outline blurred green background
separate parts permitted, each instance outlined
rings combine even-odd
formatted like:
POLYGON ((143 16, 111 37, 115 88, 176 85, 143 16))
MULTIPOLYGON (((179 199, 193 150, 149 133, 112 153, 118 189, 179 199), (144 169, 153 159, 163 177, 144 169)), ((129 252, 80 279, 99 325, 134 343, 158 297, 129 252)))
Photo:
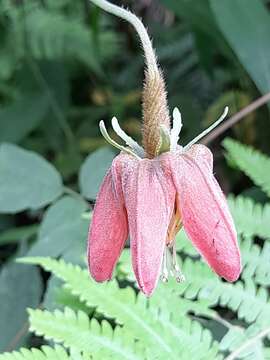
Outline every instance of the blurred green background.
MULTIPOLYGON (((22 345, 29 346, 43 343, 40 338, 28 336, 27 307, 55 309, 60 303, 66 305, 64 293, 56 300, 55 292, 59 285, 55 278, 48 280, 48 274, 40 271, 37 266, 28 266, 15 263, 14 259, 19 256, 49 256, 84 266, 87 231, 90 214, 101 180, 116 152, 106 144, 99 132, 98 122, 103 119, 110 130, 110 119, 116 115, 124 130, 140 141, 141 117, 141 94, 143 83, 143 54, 135 31, 129 24, 99 9, 86 0, 0 0, 0 253, 0 352, 15 350, 22 345)), ((184 125, 179 142, 184 145, 219 117, 225 106, 229 106, 229 116, 233 115, 256 99, 270 91, 270 0, 145 0, 114 2, 129 8, 141 18, 148 29, 158 56, 167 84, 170 109, 176 106, 181 110, 184 125)), ((270 210, 264 220, 262 206, 269 201, 270 177, 270 147, 269 106, 265 105, 245 118, 209 144, 215 158, 215 173, 225 193, 248 197, 251 203, 232 203, 233 212, 239 219, 241 233, 251 235, 260 250, 252 277, 260 263, 264 265, 266 304, 269 311, 268 295, 270 279, 269 258, 258 257, 264 246, 264 240, 270 238, 270 210), (256 231, 248 228, 254 220, 254 202, 261 210, 256 212, 256 231), (222 148, 222 141, 227 135, 248 146, 248 148, 230 140, 222 148), (262 220, 266 230, 262 234, 257 229, 262 220), (244 212, 251 206, 250 219, 244 212), (253 147, 265 154, 253 153, 253 147), (247 223, 241 227, 245 214, 247 223)), ((217 307, 217 311, 226 319, 244 325, 240 315, 217 307)), ((76 308, 76 303, 68 298, 67 304, 76 308)), ((269 359, 252 355, 251 359, 269 359)), ((93 358, 111 358, 99 355, 93 358)))

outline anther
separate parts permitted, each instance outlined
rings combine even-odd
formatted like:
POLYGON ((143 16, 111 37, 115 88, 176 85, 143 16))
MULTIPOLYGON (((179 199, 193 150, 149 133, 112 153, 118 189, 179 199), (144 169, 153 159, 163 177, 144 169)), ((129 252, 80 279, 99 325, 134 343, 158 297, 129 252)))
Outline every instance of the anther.
POLYGON ((176 277, 176 281, 179 283, 182 283, 186 281, 184 280, 186 280, 184 275, 182 274, 176 277))
POLYGON ((161 281, 164 283, 168 282, 168 277, 167 277, 163 274, 161 277, 161 281))

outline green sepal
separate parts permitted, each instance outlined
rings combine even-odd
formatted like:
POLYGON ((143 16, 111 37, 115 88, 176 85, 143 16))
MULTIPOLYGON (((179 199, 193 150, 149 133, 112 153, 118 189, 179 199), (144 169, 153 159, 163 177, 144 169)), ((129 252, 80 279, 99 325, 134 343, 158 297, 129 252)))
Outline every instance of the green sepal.
POLYGON ((160 128, 160 141, 159 146, 157 151, 157 155, 161 155, 163 153, 170 151, 171 141, 170 137, 170 133, 168 129, 163 125, 161 125, 160 128))

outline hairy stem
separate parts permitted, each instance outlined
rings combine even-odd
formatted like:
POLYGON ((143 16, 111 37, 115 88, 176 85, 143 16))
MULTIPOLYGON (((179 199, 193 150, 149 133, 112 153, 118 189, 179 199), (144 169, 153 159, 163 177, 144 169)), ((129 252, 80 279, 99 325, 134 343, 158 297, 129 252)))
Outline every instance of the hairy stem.
POLYGON ((93 3, 100 7, 104 10, 121 18, 133 25, 139 36, 141 41, 145 56, 146 67, 144 88, 142 97, 143 111, 143 144, 146 156, 152 158, 158 155, 161 142, 160 133, 160 125, 163 125, 169 129, 170 129, 170 120, 167 102, 167 93, 164 79, 157 63, 157 59, 148 34, 142 22, 137 16, 125 9, 117 6, 105 0, 89 0, 93 3))
POLYGON ((132 24, 139 36, 142 44, 145 55, 146 63, 149 74, 154 74, 158 73, 158 68, 155 53, 153 49, 151 41, 147 32, 143 24, 139 18, 135 15, 129 11, 121 7, 115 5, 105 0, 90 0, 90 1, 104 10, 125 20, 132 24))

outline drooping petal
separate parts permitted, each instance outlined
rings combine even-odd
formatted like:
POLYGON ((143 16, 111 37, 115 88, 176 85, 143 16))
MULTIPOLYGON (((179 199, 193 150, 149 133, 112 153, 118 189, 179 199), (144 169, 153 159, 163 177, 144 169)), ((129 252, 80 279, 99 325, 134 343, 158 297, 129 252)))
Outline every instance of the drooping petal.
POLYGON ((209 148, 204 145, 200 144, 196 144, 192 146, 186 151, 186 154, 190 156, 196 161, 201 164, 201 163, 206 166, 208 165, 210 171, 213 172, 213 155, 209 148))
POLYGON ((113 164, 104 179, 98 194, 89 231, 88 242, 88 264, 90 272, 94 279, 100 282, 110 280, 116 263, 121 253, 128 235, 127 218, 124 206, 123 197, 121 187, 121 179, 117 165, 116 160, 114 160, 113 164))
MULTIPOLYGON (((175 199, 175 189, 170 176, 167 176, 166 171, 162 164, 162 155, 161 157, 151 160, 147 159, 139 160, 123 160, 122 184, 128 218, 131 246, 133 268, 140 288, 147 296, 151 295, 157 284, 159 278, 164 250, 166 241, 166 236, 168 227, 172 213, 175 199)), ((126 159, 131 157, 125 155, 126 159)))
POLYGON ((230 214, 226 200, 212 172, 211 165, 211 157, 207 151, 201 147, 184 153, 178 155, 175 161, 171 166, 174 180, 177 190, 177 201, 182 215, 183 225, 190 239, 215 272, 229 281, 236 281, 241 271, 241 262, 239 250, 237 242, 237 236, 233 220, 230 214))

